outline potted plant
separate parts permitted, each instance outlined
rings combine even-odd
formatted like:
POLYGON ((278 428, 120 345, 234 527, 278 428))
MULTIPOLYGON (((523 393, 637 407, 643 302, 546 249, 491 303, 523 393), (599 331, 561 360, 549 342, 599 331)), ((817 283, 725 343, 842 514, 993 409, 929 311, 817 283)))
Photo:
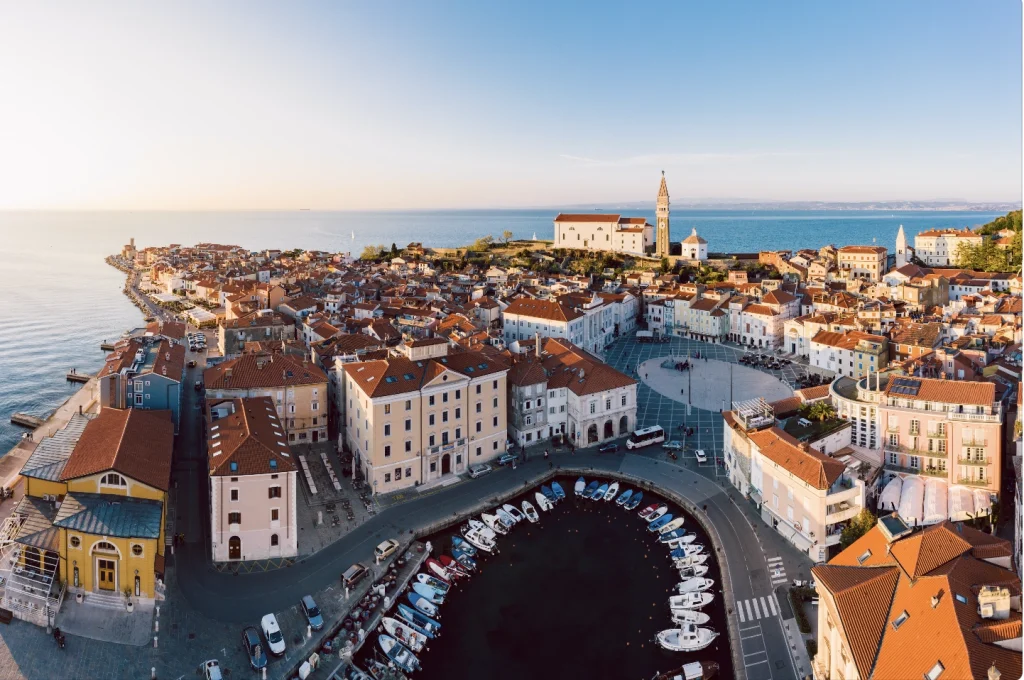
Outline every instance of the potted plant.
POLYGON ((126 600, 126 606, 128 613, 133 613, 134 605, 131 598, 132 596, 132 590, 126 587, 123 591, 123 594, 126 600))

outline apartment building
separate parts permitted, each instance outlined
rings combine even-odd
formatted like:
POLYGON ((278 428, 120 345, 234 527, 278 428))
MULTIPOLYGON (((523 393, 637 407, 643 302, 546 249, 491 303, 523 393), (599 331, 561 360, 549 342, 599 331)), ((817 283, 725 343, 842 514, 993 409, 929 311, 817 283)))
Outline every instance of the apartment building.
POLYGON ((968 229, 933 229, 918 233, 915 237, 914 251, 918 258, 928 266, 945 267, 957 265, 957 254, 960 244, 967 244, 973 246, 980 246, 983 240, 982 236, 968 229))
POLYGON ((211 553, 213 561, 255 560, 298 555, 297 541, 296 490, 297 467, 274 402, 270 397, 211 399, 206 407, 206 423, 210 501, 211 553))
POLYGON ((290 355, 262 352, 242 356, 218 364, 203 371, 207 399, 224 399, 258 397, 268 397, 273 401, 290 445, 316 443, 327 439, 328 417, 328 380, 326 374, 313 362, 290 355))
POLYGON ((888 339, 884 336, 865 333, 858 331, 834 332, 821 330, 810 341, 810 365, 836 374, 857 378, 870 373, 885 369, 888 365, 889 352, 888 339))
POLYGON ((543 300, 528 298, 518 298, 511 302, 502 313, 504 340, 507 347, 520 340, 531 339, 538 333, 545 337, 565 338, 574 344, 583 345, 586 340, 586 314, 556 300, 543 300))
POLYGON ((344 367, 346 396, 344 434, 345 445, 355 455, 355 463, 375 493, 385 493, 433 482, 446 477, 464 473, 470 465, 490 461, 505 452, 507 435, 507 375, 510 367, 501 358, 474 351, 447 352, 447 345, 440 345, 446 353, 415 361, 401 356, 348 364, 344 367))
POLYGON ((729 321, 729 340, 752 347, 764 347, 773 348, 782 346, 785 336, 785 322, 798 316, 800 311, 800 299, 786 291, 776 290, 764 295, 759 302, 751 302, 744 295, 728 299, 729 321))
POLYGON ((851 245, 838 248, 838 265, 840 272, 850 278, 863 278, 872 281, 880 281, 886 272, 887 256, 887 248, 880 246, 865 246, 851 245))
POLYGON ((292 340, 296 338, 296 327, 294 321, 284 315, 268 309, 261 309, 235 319, 228 319, 221 322, 218 327, 218 348, 225 358, 235 357, 243 353, 247 343, 292 340))
POLYGON ((180 420, 181 394, 185 365, 185 346, 154 336, 144 336, 140 338, 125 339, 118 342, 97 376, 97 389, 101 408, 161 410, 170 410, 175 434, 179 432, 180 420))
POLYGON ((986 680, 1021 677, 1020 578, 1010 568, 1010 543, 960 523, 946 522, 915 531, 897 514, 881 517, 877 525, 826 564, 811 568, 818 595, 817 653, 811 661, 814 680, 884 680, 968 678, 986 680))

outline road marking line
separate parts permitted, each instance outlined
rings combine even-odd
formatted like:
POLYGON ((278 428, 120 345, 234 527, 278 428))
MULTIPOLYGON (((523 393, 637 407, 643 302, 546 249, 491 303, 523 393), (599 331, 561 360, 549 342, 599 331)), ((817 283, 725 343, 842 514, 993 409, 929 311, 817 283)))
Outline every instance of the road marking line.
POLYGON ((764 639, 763 638, 763 635, 759 633, 759 634, 748 636, 741 636, 741 640, 760 638, 764 639))
POLYGON ((758 602, 756 598, 753 598, 752 602, 753 604, 753 609, 755 613, 756 618, 759 619, 761 618, 761 614, 758 606, 758 602))
POLYGON ((747 617, 752 620, 755 618, 752 615, 749 600, 745 600, 744 602, 745 608, 746 606, 747 617))
POLYGON ((745 663, 745 667, 750 667, 755 666, 761 664, 768 664, 767 660, 763 660, 761 661, 749 663, 745 663))
POLYGON ((753 655, 763 654, 767 655, 767 651, 765 650, 760 650, 762 651, 758 651, 747 654, 744 654, 744 657, 755 656, 753 655))
POLYGON ((768 599, 768 603, 770 606, 773 617, 774 616, 778 615, 778 611, 777 611, 774 599, 774 593, 768 599))
POLYGON ((780 557, 772 557, 774 558, 770 558, 767 560, 768 564, 771 564, 776 562, 780 562, 784 559, 780 557))
POLYGON ((783 578, 779 579, 772 580, 772 584, 775 585, 782 584, 787 582, 787 579, 783 578))
POLYGON ((778 607, 780 611, 781 610, 781 606, 778 601, 776 596, 774 592, 773 594, 772 592, 771 599, 775 607, 778 607))
POLYGON ((764 612, 765 617, 768 617, 769 613, 769 609, 766 602, 764 597, 760 598, 762 608, 764 612))
POLYGON ((746 620, 744 616, 743 609, 738 600, 737 602, 737 610, 739 614, 741 624, 742 623, 746 623, 746 620))
POLYGON ((753 622, 754 624, 755 625, 744 628, 739 628, 740 631, 756 630, 760 630, 761 628, 760 624, 756 622, 753 622))

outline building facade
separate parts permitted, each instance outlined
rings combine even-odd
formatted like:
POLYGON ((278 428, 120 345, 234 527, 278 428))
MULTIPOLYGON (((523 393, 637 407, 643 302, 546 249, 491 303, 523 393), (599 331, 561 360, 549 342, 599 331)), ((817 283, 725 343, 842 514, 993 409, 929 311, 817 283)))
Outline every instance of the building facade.
POLYGON ((662 258, 667 257, 671 254, 670 249, 670 199, 664 172, 662 174, 656 205, 656 220, 657 224, 656 245, 656 255, 662 258))
POLYGON ((102 408, 134 408, 150 410, 170 410, 176 434, 180 425, 181 394, 185 365, 185 346, 157 337, 145 336, 141 338, 120 340, 98 374, 97 386, 99 401, 102 408))
POLYGON ((838 248, 838 265, 840 272, 852 278, 861 278, 873 281, 880 281, 886 272, 887 254, 887 248, 880 246, 863 246, 851 245, 838 248))
POLYGON ((983 240, 982 236, 968 229, 934 229, 918 233, 915 237, 914 251, 918 258, 929 266, 942 267, 957 266, 957 255, 960 244, 967 244, 973 246, 980 246, 983 240))

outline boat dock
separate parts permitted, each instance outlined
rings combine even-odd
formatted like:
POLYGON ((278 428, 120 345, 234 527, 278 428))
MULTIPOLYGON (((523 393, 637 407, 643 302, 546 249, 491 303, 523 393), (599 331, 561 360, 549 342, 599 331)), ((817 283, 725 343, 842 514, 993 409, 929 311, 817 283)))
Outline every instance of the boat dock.
POLYGON ((110 342, 103 342, 99 344, 101 350, 107 352, 114 351, 115 347, 114 343, 110 342))
POLYGON ((77 372, 77 369, 72 368, 66 375, 66 379, 71 382, 86 383, 94 377, 90 374, 77 372))
POLYGON ((9 421, 13 424, 34 429, 41 427, 45 421, 41 418, 23 413, 13 413, 9 421))

